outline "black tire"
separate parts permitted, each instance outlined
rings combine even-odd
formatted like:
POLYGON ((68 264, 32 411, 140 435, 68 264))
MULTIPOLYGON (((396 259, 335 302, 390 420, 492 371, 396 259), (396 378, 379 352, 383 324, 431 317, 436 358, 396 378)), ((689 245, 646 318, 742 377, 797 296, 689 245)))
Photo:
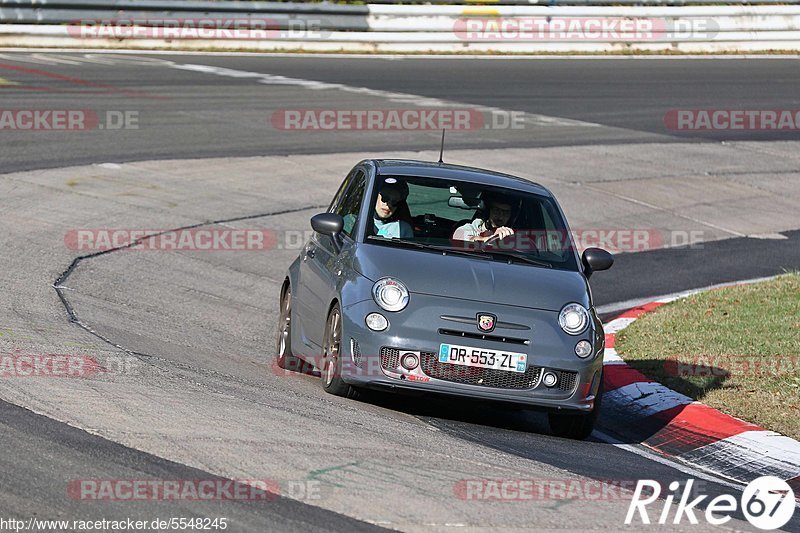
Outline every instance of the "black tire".
POLYGON ((593 410, 589 413, 574 414, 552 413, 548 413, 548 421, 553 434, 560 437, 578 440, 584 440, 590 436, 592 432, 600 410, 603 392, 602 375, 598 391, 593 410))
POLYGON ((291 286, 287 284, 281 297, 280 306, 280 316, 278 324, 278 330, 276 351, 277 355, 276 363, 279 368, 286 370, 298 372, 303 372, 306 366, 305 362, 293 354, 291 344, 291 311, 292 301, 291 286))
POLYGON ((335 304, 328 315, 323 344, 323 366, 320 370, 323 388, 326 392, 338 396, 350 398, 356 398, 356 390, 342 379, 341 334, 341 314, 339 305, 335 304))

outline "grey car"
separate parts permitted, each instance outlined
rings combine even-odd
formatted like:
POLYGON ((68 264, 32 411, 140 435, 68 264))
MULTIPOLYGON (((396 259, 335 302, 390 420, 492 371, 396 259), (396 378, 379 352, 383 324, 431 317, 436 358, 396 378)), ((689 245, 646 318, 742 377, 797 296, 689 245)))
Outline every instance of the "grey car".
POLYGON ((506 402, 548 411, 551 429, 559 436, 582 439, 591 434, 602 396, 604 333, 592 303, 588 279, 594 271, 608 269, 614 261, 609 252, 591 247, 578 254, 562 211, 552 194, 545 187, 518 177, 480 169, 440 163, 389 159, 360 161, 345 178, 326 213, 317 214, 310 220, 314 233, 289 268, 281 289, 277 366, 298 372, 312 365, 320 371, 323 388, 330 393, 351 398, 363 388, 450 395, 456 402, 465 399, 506 402))

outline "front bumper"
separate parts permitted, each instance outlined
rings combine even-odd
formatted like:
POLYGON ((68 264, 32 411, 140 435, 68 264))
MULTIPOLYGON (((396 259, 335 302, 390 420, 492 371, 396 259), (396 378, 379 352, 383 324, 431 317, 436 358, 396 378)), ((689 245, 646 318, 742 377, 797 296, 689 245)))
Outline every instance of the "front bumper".
POLYGON ((342 340, 343 378, 350 385, 406 392, 444 394, 471 398, 514 403, 549 410, 592 411, 600 382, 602 370, 603 332, 599 322, 594 323, 582 336, 568 336, 557 325, 557 313, 547 311, 458 300, 456 307, 451 303, 453 299, 414 294, 406 309, 397 313, 384 312, 372 300, 359 302, 343 308, 342 340), (490 371, 438 362, 437 354, 441 343, 465 345, 483 349, 527 353, 527 367, 524 374, 500 370, 490 371), (498 324, 493 332, 483 335, 476 325, 445 320, 443 316, 475 317, 479 313, 491 313, 498 317, 498 324), (373 332, 365 326, 364 317, 371 312, 381 312, 390 322, 389 328, 382 332, 373 332), (582 360, 574 355, 574 344, 583 339, 593 341, 594 355, 582 360), (406 370, 399 363, 400 356, 408 351, 420 353, 421 363, 415 370, 406 370), (553 371, 559 379, 556 386, 545 387, 542 377, 546 371, 553 371), (502 323, 524 325, 529 329, 501 328, 502 323))

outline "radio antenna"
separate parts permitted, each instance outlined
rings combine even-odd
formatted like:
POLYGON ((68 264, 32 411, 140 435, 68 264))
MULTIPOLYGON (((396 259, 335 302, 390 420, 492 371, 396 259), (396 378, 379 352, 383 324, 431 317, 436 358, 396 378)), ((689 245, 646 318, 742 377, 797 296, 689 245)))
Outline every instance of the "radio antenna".
POLYGON ((441 144, 440 151, 440 156, 438 161, 439 165, 443 163, 443 153, 445 137, 445 129, 443 129, 442 132, 441 144))

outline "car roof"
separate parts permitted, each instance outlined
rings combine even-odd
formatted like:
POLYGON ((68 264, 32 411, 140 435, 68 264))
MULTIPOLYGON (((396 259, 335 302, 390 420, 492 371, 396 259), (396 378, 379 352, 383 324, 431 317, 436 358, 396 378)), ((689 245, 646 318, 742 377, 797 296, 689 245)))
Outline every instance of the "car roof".
POLYGON ((377 175, 414 176, 447 179, 454 179, 484 185, 500 187, 552 197, 552 193, 542 185, 516 176, 479 168, 444 163, 430 162, 415 160, 391 159, 377 159, 372 161, 376 164, 377 175))

